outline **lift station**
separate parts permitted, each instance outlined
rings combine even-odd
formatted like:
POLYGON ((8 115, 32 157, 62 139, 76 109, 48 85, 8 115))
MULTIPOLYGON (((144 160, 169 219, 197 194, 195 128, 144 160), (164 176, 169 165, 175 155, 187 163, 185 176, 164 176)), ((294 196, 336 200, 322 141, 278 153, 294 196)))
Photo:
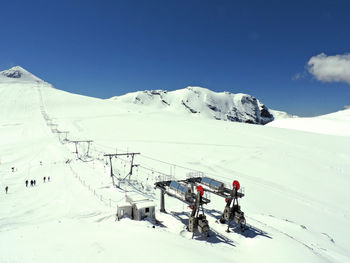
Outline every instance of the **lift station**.
POLYGON ((208 177, 192 177, 183 180, 173 181, 163 181, 155 183, 155 187, 161 190, 160 202, 160 211, 165 213, 165 204, 164 195, 166 194, 171 197, 173 197, 187 204, 192 210, 187 228, 190 232, 209 235, 209 225, 204 212, 203 205, 210 203, 209 199, 203 197, 204 191, 209 192, 224 198, 226 203, 224 210, 220 219, 221 224, 227 223, 227 232, 229 232, 229 228, 232 221, 233 221, 240 225, 241 229, 244 229, 246 220, 238 202, 238 198, 242 198, 244 195, 240 190, 240 185, 238 181, 234 180, 232 189, 225 187, 224 183, 208 177))

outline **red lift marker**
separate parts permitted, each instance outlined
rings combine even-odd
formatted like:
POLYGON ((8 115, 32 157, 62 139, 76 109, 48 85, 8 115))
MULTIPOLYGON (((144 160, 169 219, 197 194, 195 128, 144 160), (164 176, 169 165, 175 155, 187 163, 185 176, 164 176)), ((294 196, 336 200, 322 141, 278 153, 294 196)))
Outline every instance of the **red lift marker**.
POLYGON ((237 192, 240 188, 240 185, 238 181, 236 180, 234 180, 233 183, 233 187, 237 189, 236 190, 237 192))
POLYGON ((200 184, 198 187, 197 185, 197 192, 201 191, 200 192, 200 195, 203 196, 204 192, 203 188, 200 184))

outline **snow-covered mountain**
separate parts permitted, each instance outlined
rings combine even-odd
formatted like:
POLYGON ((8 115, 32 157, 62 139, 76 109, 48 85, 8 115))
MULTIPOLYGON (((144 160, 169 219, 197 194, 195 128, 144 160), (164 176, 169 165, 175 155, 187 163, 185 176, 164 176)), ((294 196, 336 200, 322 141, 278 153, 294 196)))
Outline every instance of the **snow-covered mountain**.
MULTIPOLYGON (((311 132, 234 122, 217 121, 181 111, 172 114, 168 111, 149 111, 133 103, 121 103, 68 93, 54 88, 46 82, 2 76, 0 81, 0 262, 58 262, 108 262, 112 260, 123 262, 158 262, 177 263, 181 261, 220 262, 261 262, 265 263, 320 262, 346 263, 350 261, 350 191, 350 157, 349 153, 350 135, 321 134, 316 130, 324 127, 318 126, 311 132), (206 192, 205 195, 211 202, 203 207, 210 226, 210 237, 193 236, 186 229, 191 208, 186 204, 169 196, 165 197, 166 214, 159 211, 160 193, 154 187, 154 182, 167 179, 185 179, 189 174, 206 175, 230 186, 237 179, 246 193, 239 203, 247 221, 247 229, 243 232, 231 225, 231 232, 226 232, 227 226, 217 223, 227 202, 222 197, 206 192), (149 221, 116 220, 117 204, 124 201, 127 192, 143 194, 155 202, 158 224, 154 227, 149 221), (125 153, 125 150, 141 153, 134 158, 134 172, 130 180, 126 180, 131 164, 130 156, 112 158, 113 168, 104 154, 125 153), (26 187, 25 180, 36 180, 36 186, 26 187), (110 170, 114 173, 114 179, 118 187, 113 187, 110 170), (90 147, 85 143, 78 140, 92 140, 90 147), (49 175, 52 180, 43 182, 49 175), (64 140, 64 130, 69 141, 64 140), (7 195, 4 187, 9 186, 7 195)), ((324 117, 339 123, 349 123, 349 114, 345 111, 324 117)), ((291 126, 298 119, 290 119, 291 126)), ((310 117, 309 122, 319 120, 310 117)))
POLYGON ((20 66, 15 66, 7 70, 5 70, 0 72, 0 82, 4 83, 11 82, 9 83, 20 82, 20 83, 27 82, 45 82, 39 78, 26 70, 20 66))
POLYGON ((265 124, 270 122, 277 118, 282 118, 293 117, 286 113, 270 110, 256 98, 250 95, 241 93, 235 94, 228 92, 222 92, 218 93, 201 87, 187 87, 187 88, 169 92, 165 90, 150 90, 135 92, 120 96, 112 97, 110 100, 118 102, 129 103, 171 111, 184 112, 205 117, 212 119, 239 122, 258 124, 265 124))

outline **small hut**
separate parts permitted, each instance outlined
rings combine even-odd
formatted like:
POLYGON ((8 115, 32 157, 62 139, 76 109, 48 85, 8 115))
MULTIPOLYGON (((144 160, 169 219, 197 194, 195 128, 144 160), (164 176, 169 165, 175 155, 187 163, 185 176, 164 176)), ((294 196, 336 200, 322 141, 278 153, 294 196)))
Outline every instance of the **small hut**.
POLYGON ((134 220, 138 220, 138 221, 146 219, 146 218, 151 219, 155 219, 155 205, 153 201, 139 194, 135 193, 127 193, 125 202, 118 203, 117 212, 117 216, 118 220, 126 216, 127 216, 134 220))

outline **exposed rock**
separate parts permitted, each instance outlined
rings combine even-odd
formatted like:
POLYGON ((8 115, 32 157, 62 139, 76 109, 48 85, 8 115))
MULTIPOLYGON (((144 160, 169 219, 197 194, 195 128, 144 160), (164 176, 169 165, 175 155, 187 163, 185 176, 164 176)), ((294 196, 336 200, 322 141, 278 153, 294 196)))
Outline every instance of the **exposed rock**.
POLYGON ((18 70, 16 70, 11 72, 7 72, 1 73, 5 76, 11 78, 21 78, 22 75, 20 71, 18 70))
POLYGON ((217 93, 207 89, 199 87, 187 87, 189 88, 169 92, 165 90, 149 90, 131 93, 122 96, 110 98, 113 100, 121 101, 127 103, 133 103, 151 107, 156 107, 159 109, 164 109, 178 111, 185 111, 191 114, 198 114, 204 117, 219 120, 257 124, 265 124, 274 120, 274 116, 270 110, 256 98, 250 95, 241 93, 235 94, 228 92, 217 93))

